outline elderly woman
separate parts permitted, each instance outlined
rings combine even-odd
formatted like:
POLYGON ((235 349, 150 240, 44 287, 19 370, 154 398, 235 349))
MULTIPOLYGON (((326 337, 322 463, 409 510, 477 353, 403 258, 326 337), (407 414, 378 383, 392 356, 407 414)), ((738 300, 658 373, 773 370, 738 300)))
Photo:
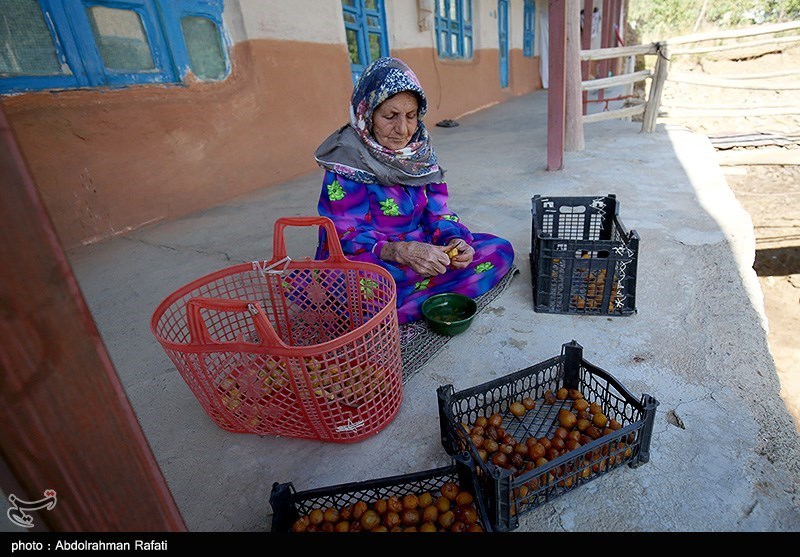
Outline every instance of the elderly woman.
MULTIPOLYGON (((491 289, 512 267, 515 252, 509 242, 493 235, 472 232, 448 206, 448 188, 423 121, 427 106, 426 97, 415 74, 404 62, 395 58, 380 58, 368 66, 356 84, 351 98, 350 122, 328 137, 317 149, 314 157, 325 172, 318 207, 319 214, 330 218, 335 224, 344 252, 350 259, 379 264, 393 275, 397 288, 398 321, 404 323, 421 319, 421 303, 432 294, 455 291, 473 298, 491 289)), ((327 243, 322 231, 316 259, 327 258, 327 243)))

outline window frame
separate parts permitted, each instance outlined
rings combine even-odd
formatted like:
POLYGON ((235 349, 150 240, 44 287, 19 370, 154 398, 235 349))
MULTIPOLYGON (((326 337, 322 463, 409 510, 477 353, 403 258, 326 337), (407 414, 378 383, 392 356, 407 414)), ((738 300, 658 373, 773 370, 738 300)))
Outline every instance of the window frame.
POLYGON ((472 59, 475 51, 473 28, 474 26, 472 0, 438 0, 436 4, 435 17, 435 26, 437 49, 439 57, 445 59, 472 59), (457 37, 457 47, 456 52, 452 52, 451 46, 453 36, 457 37), (469 53, 465 52, 464 43, 465 37, 469 37, 470 43, 469 53), (448 17, 454 2, 456 7, 456 15, 455 19, 448 17), (442 45, 442 36, 444 32, 447 37, 446 44, 442 45), (440 13, 440 8, 444 7, 444 15, 440 13), (465 17, 465 5, 468 18, 465 17))
POLYGON ((535 26, 535 21, 536 11, 535 0, 525 0, 524 4, 523 23, 523 56, 528 57, 534 57, 535 26))
POLYGON ((203 17, 212 21, 216 27, 225 64, 224 80, 231 73, 230 42, 222 22, 223 0, 37 0, 51 37, 56 56, 62 67, 70 68, 70 74, 35 76, 31 75, 11 76, 0 76, 0 95, 47 90, 62 90, 105 87, 115 88, 146 84, 181 84, 192 69, 181 25, 182 19, 188 16, 203 17), (105 67, 86 12, 92 6, 131 10, 139 16, 146 36, 155 68, 141 71, 118 71, 105 67))
POLYGON ((348 48, 348 59, 351 69, 351 74, 354 84, 371 61, 369 37, 374 34, 379 36, 381 56, 388 56, 390 52, 388 41, 388 31, 386 21, 386 9, 384 0, 376 0, 377 10, 372 10, 367 7, 366 0, 354 0, 354 6, 347 6, 341 1, 345 31, 345 43, 348 48), (355 65, 349 57, 349 46, 347 40, 347 30, 355 31, 359 56, 359 62, 355 65), (379 27, 369 25, 369 17, 378 18, 379 27), (350 14, 355 20, 355 24, 344 19, 345 14, 350 14))
POLYGON ((190 65, 190 60, 182 28, 182 20, 186 17, 200 17, 208 19, 216 26, 218 37, 225 63, 225 75, 223 79, 230 75, 232 68, 229 53, 232 45, 228 34, 224 32, 224 24, 222 18, 223 7, 221 0, 219 9, 215 9, 216 0, 168 0, 158 4, 167 17, 162 17, 161 21, 166 30, 167 41, 170 49, 174 54, 174 59, 182 61, 177 64, 181 80, 185 79, 188 73, 192 71, 190 65))
POLYGON ((165 39, 158 28, 158 14, 152 11, 152 2, 145 0, 79 0, 75 2, 64 2, 75 39, 79 47, 82 62, 86 68, 90 86, 98 87, 103 85, 116 86, 145 83, 162 83, 170 81, 174 76, 171 57, 167 55, 165 39), (154 66, 154 70, 130 71, 120 71, 105 67, 97 44, 94 38, 86 11, 93 6, 132 11, 138 15, 145 33, 154 66))

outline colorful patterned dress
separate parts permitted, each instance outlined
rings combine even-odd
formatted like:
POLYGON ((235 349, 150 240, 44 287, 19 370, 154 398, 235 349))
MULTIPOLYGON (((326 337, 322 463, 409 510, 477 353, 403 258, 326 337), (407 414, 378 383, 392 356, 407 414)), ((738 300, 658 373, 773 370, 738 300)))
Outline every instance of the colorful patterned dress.
MULTIPOLYGON (((421 304, 431 295, 444 292, 456 292, 474 298, 491 289, 512 268, 514 256, 513 248, 508 241, 490 234, 472 233, 447 206, 447 183, 432 183, 425 186, 386 186, 356 182, 328 170, 325 174, 318 209, 319 214, 330 218, 335 224, 345 255, 351 259, 381 265, 391 273, 397 285, 398 321, 402 323, 422 319, 421 304), (452 238, 462 238, 474 248, 475 254, 472 263, 465 269, 449 269, 445 274, 431 277, 422 277, 409 267, 381 260, 378 255, 384 244, 391 241, 417 241, 446 246, 452 238)), ((325 234, 322 230, 316 258, 323 259, 328 255, 325 234)))

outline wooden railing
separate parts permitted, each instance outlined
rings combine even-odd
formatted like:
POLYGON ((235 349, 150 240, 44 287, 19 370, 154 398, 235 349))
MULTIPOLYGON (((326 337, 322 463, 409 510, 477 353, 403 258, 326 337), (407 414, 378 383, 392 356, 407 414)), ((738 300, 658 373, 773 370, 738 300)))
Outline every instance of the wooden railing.
POLYGON ((624 58, 629 61, 628 68, 636 67, 632 62, 637 56, 652 55, 658 56, 653 70, 630 71, 619 75, 582 81, 581 89, 585 92, 627 85, 632 92, 634 83, 651 79, 647 100, 630 97, 625 107, 591 114, 585 114, 581 120, 585 124, 619 118, 627 118, 643 114, 642 131, 651 132, 655 130, 655 121, 660 107, 660 98, 667 72, 667 63, 668 57, 666 44, 660 43, 650 44, 587 50, 581 50, 581 61, 593 61, 624 58))
MULTIPOLYGON (((773 36, 782 33, 800 30, 800 21, 780 24, 758 26, 721 32, 690 35, 669 39, 670 57, 698 55, 735 51, 764 53, 770 48, 782 45, 800 44, 800 33, 783 36, 773 36), (771 34, 772 37, 753 40, 742 40, 771 34), (710 42, 727 44, 707 44, 710 42)), ((783 79, 800 75, 800 68, 796 67, 768 73, 736 75, 708 75, 685 72, 673 72, 668 74, 667 81, 671 83, 681 83, 725 89, 788 91, 800 91, 800 81, 783 79)), ((797 100, 797 94, 786 95, 795 102, 757 105, 749 104, 665 104, 659 116, 681 118, 726 117, 800 115, 800 104, 797 100)))
POLYGON ((678 72, 669 73, 669 62, 674 56, 689 55, 698 55, 736 50, 742 50, 800 43, 800 34, 795 34, 744 41, 740 39, 773 35, 800 30, 800 21, 779 24, 758 26, 743 29, 683 36, 651 44, 589 50, 581 50, 581 61, 589 61, 624 58, 631 62, 637 56, 658 55, 652 70, 633 71, 615 76, 582 81, 581 88, 585 92, 626 85, 632 89, 634 83, 650 79, 646 99, 630 98, 624 108, 584 115, 581 121, 585 124, 612 119, 642 115, 642 132, 655 131, 656 121, 659 116, 688 117, 722 117, 790 115, 800 114, 800 103, 796 102, 760 106, 723 104, 716 105, 704 104, 662 106, 662 95, 666 82, 685 83, 704 86, 735 89, 800 91, 800 83, 791 80, 775 81, 784 78, 800 75, 800 68, 785 68, 780 71, 760 74, 712 76, 678 72), (707 44, 712 42, 733 41, 726 44, 707 44))

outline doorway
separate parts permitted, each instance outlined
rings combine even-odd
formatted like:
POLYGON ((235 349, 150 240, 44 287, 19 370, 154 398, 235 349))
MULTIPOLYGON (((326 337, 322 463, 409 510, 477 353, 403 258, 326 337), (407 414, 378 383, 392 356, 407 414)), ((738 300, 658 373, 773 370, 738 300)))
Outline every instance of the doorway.
POLYGON ((499 45, 499 64, 500 84, 501 88, 507 88, 509 84, 508 73, 509 75, 508 58, 509 54, 508 41, 508 0, 498 0, 498 7, 497 11, 498 21, 499 45))

